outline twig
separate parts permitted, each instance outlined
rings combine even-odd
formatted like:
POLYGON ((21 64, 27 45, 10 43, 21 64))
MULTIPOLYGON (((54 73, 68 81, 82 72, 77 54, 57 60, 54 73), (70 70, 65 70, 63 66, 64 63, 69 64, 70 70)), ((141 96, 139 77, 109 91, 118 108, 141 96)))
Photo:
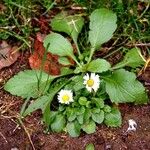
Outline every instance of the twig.
POLYGON ((27 135, 30 142, 32 146, 33 150, 36 150, 33 143, 30 135, 22 121, 19 115, 18 120, 19 122, 23 128, 27 135))
POLYGON ((135 46, 139 46, 140 47, 145 46, 150 47, 150 43, 140 43, 136 44, 133 44, 125 45, 130 47, 135 46))
MULTIPOLYGON (((36 150, 33 143, 30 135, 26 128, 21 119, 21 116, 20 115, 14 116, 5 116, 1 115, 1 117, 11 119, 11 121, 12 121, 17 124, 12 118, 14 118, 18 119, 19 122, 22 127, 27 135, 31 145, 33 149, 34 150, 36 150)), ((7 141, 5 137, 1 134, 1 131, 0 134, 5 140, 6 141, 7 141)), ((17 127, 18 127, 17 125, 13 131, 14 132, 16 128, 17 127)))
POLYGON ((5 136, 0 132, 0 134, 5 141, 7 144, 8 142, 5 136))
POLYGON ((88 8, 84 7, 74 6, 71 6, 71 9, 76 10, 86 10, 88 8))

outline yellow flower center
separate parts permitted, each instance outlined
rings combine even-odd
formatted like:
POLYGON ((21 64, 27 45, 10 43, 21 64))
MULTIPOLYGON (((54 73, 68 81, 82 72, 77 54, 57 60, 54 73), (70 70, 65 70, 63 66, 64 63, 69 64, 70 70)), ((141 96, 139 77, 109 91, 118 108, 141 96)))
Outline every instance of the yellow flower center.
POLYGON ((62 96, 62 99, 64 103, 68 101, 69 101, 69 97, 66 93, 66 95, 62 96))
POLYGON ((94 80, 93 79, 89 79, 87 82, 87 84, 90 88, 91 87, 94 85, 94 80))

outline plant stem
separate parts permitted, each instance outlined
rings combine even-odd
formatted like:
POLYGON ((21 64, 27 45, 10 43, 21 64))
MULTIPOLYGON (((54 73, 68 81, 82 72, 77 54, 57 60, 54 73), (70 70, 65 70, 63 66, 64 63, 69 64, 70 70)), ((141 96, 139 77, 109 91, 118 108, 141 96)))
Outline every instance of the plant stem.
POLYGON ((87 64, 89 64, 91 60, 95 50, 95 48, 91 48, 90 54, 87 64))
POLYGON ((73 40, 76 46, 78 54, 79 54, 80 57, 81 55, 81 53, 77 42, 74 38, 73 40))
POLYGON ((111 68, 113 70, 119 69, 124 67, 129 63, 121 63, 111 68))
POLYGON ((82 68, 81 64, 78 62, 75 56, 71 56, 71 57, 76 63, 80 68, 82 68))

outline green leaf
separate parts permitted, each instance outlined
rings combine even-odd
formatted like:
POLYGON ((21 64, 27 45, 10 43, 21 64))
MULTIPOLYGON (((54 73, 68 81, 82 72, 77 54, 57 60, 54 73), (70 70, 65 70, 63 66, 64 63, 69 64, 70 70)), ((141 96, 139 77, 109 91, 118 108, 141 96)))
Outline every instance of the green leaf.
POLYGON ((86 107, 89 108, 91 108, 92 104, 91 101, 87 101, 86 103, 86 107))
POLYGON ((91 110, 90 109, 86 109, 84 113, 84 122, 88 122, 91 116, 91 110))
POLYGON ((93 144, 91 143, 87 145, 86 146, 86 150, 94 150, 95 149, 93 144))
POLYGON ((55 77, 56 76, 51 76, 43 72, 42 73, 41 80, 39 81, 40 76, 41 72, 40 71, 30 70, 27 70, 20 72, 12 78, 5 84, 4 89, 9 92, 13 95, 22 96, 20 97, 26 98, 30 96, 31 97, 35 98, 39 96, 45 93, 49 85, 53 80, 55 77), (39 89, 38 86, 38 82, 39 84, 39 89))
POLYGON ((49 126, 51 122, 50 113, 51 115, 50 107, 50 103, 47 104, 43 106, 45 106, 45 109, 44 107, 42 108, 41 108, 43 112, 42 111, 43 115, 43 121, 45 124, 47 128, 47 132, 49 130, 49 126))
POLYGON ((62 36, 62 35, 56 33, 52 33, 48 35, 47 35, 44 40, 44 47, 46 48, 48 47, 48 51, 52 53, 52 54, 56 54, 60 56, 66 56, 75 57, 73 53, 73 49, 69 41, 62 36), (49 48, 48 45, 48 43, 49 44, 49 48))
POLYGON ((70 122, 75 120, 76 118, 76 113, 75 109, 72 108, 72 109, 69 110, 71 111, 67 112, 68 114, 67 113, 68 117, 68 121, 70 121, 70 122))
POLYGON ((78 101, 80 105, 81 105, 85 106, 87 101, 87 98, 85 97, 80 97, 78 101))
POLYGON ((67 67, 63 67, 62 69, 61 67, 61 73, 60 77, 71 74, 73 74, 73 70, 67 67))
POLYGON ((76 114, 79 115, 86 113, 85 112, 85 108, 86 107, 82 106, 81 107, 76 109, 76 114))
POLYGON ((66 125, 67 130, 71 137, 78 137, 80 134, 81 127, 79 123, 76 121, 72 122, 67 123, 67 127, 66 125))
POLYGON ((94 121, 99 124, 101 124, 104 120, 104 111, 102 110, 98 113, 93 113, 92 116, 93 121, 94 121))
POLYGON ((136 48, 133 48, 127 52, 123 60, 117 64, 111 69, 115 69, 120 68, 127 66, 134 68, 139 67, 143 65, 144 65, 145 62, 143 57, 142 56, 141 51, 140 53, 140 49, 136 48))
POLYGON ((95 107, 92 109, 92 113, 98 113, 96 114, 100 113, 101 110, 99 108, 95 107))
POLYGON ((135 74, 127 71, 123 69, 119 69, 119 70, 114 71, 112 75, 108 77, 104 77, 104 81, 106 82, 106 91, 108 94, 112 102, 117 103, 134 102, 137 104, 143 104, 147 103, 148 99, 148 97, 144 87, 136 78, 135 74))
POLYGON ((85 123, 84 122, 84 114, 80 114, 82 115, 78 115, 77 118, 78 122, 81 124, 85 123))
POLYGON ((56 83, 55 87, 52 88, 51 86, 51 90, 50 94, 48 94, 38 98, 38 99, 32 102, 28 107, 23 114, 24 117, 36 110, 39 109, 41 109, 43 114, 44 121, 48 126, 48 123, 50 123, 48 119, 47 120, 48 116, 52 115, 51 114, 50 109, 50 105, 56 93, 65 85, 67 81, 63 81, 65 82, 63 84, 59 84, 57 85, 56 83))
POLYGON ((104 112, 108 113, 111 112, 111 107, 109 105, 105 105, 103 109, 104 111, 104 112))
POLYGON ((70 65, 71 64, 67 57, 59 57, 58 60, 59 63, 63 65, 70 65))
POLYGON ((55 118, 58 114, 60 112, 56 111, 51 111, 49 117, 51 119, 49 119, 51 123, 53 122, 55 118))
POLYGON ((64 32, 71 36, 76 42, 78 37, 78 36, 81 31, 82 28, 84 24, 84 20, 81 16, 77 15, 69 15, 68 17, 67 13, 63 12, 61 12, 61 13, 55 16, 54 19, 51 20, 51 26, 53 30, 61 32, 64 32))
POLYGON ((94 121, 92 120, 89 121, 89 122, 82 125, 82 130, 86 132, 87 134, 91 134, 95 132, 96 128, 96 125, 94 121))
POLYGON ((23 114, 24 117, 36 110, 39 109, 44 110, 46 106, 49 101, 49 96, 45 95, 41 97, 40 97, 36 100, 31 103, 28 107, 23 114))
POLYGON ((87 69, 87 71, 98 73, 101 73, 107 71, 111 68, 111 66, 109 62, 103 59, 98 59, 91 61, 88 66, 87 69))
POLYGON ((84 88, 83 81, 83 76, 81 75, 77 75, 73 77, 71 81, 67 86, 66 84, 66 89, 70 89, 70 88, 74 91, 76 92, 79 91, 84 88))
POLYGON ((63 131, 64 127, 65 127, 66 123, 65 117, 61 114, 58 115, 57 114, 54 120, 51 125, 51 127, 52 131, 56 132, 60 132, 63 131))
POLYGON ((56 111, 50 111, 50 109, 49 105, 46 106, 48 106, 45 110, 43 114, 43 120, 46 125, 48 130, 49 130, 50 125, 49 127, 49 125, 53 122, 55 118, 58 114, 60 112, 56 111))
POLYGON ((116 23, 117 19, 116 15, 111 11, 106 9, 101 8, 103 9, 97 9, 94 11, 92 13, 90 17, 90 27, 89 36, 89 40, 91 44, 92 48, 97 49, 104 43, 111 39, 112 36, 114 31, 116 30, 117 25, 116 23))
POLYGON ((77 75, 79 76, 75 76, 72 81, 74 82, 73 89, 74 91, 78 91, 84 88, 83 81, 83 76, 81 75, 77 75))
POLYGON ((92 98, 92 102, 97 105, 95 106, 98 108, 103 108, 104 107, 104 103, 103 99, 99 98, 92 98))
POLYGON ((59 111, 63 112, 66 108, 65 109, 65 105, 59 105, 58 111, 59 111))
POLYGON ((112 127, 120 127, 122 123, 122 119, 120 111, 116 108, 112 108, 111 112, 109 113, 105 113, 105 118, 104 122, 107 126, 112 127))

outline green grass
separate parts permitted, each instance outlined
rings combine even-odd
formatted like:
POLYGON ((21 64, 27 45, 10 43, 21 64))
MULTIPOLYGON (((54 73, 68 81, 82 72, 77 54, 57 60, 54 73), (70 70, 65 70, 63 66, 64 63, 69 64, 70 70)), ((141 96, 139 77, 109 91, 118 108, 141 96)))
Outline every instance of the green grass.
POLYGON ((2 39, 7 40, 12 39, 15 41, 19 41, 24 45, 21 45, 22 49, 24 47, 30 47, 30 44, 29 37, 32 29, 30 19, 31 21, 31 17, 32 5, 30 0, 4 0, 2 3, 5 8, 6 9, 2 10, 0 17, 0 25, 1 23, 0 32, 0 39, 2 39))
MULTIPOLYGON (((41 9, 43 15, 44 15, 54 8, 59 7, 64 10, 76 5, 79 6, 87 8, 84 10, 87 15, 91 13, 94 9, 99 8, 107 8, 113 11, 117 14, 118 18, 118 27, 113 38, 114 42, 115 48, 126 47, 132 47, 144 45, 144 49, 150 54, 149 44, 150 38, 150 1, 146 0, 140 1, 136 0, 74 0, 57 2, 57 0, 37 0, 33 1, 29 0, 4 0, 1 2, 5 7, 5 9, 1 11, 0 16, 0 40, 4 39, 8 40, 12 39, 16 41, 20 41, 23 45, 22 47, 30 47, 31 44, 29 38, 31 34, 35 32, 35 28, 31 26, 31 19, 38 14, 41 15, 41 9)), ((110 52, 114 52, 113 48, 110 52)))
POLYGON ((33 0, 35 1, 27 0, 3 0, 1 3, 4 9, 0 12, 0 40, 10 40, 17 43, 18 42, 20 42, 21 48, 22 49, 31 48, 30 36, 34 31, 35 30, 33 26, 32 28, 31 22, 32 18, 36 16, 37 14, 41 15, 41 14, 40 10, 47 11, 51 9, 53 5, 51 4, 54 4, 50 1, 46 0, 33 0))
POLYGON ((74 0, 74 4, 75 3, 82 6, 86 8, 86 11, 89 15, 94 9, 99 8, 107 8, 113 11, 117 14, 118 18, 118 27, 116 32, 114 36, 114 40, 116 47, 125 46, 129 47, 140 46, 144 45, 145 48, 148 53, 150 54, 149 44, 150 38, 150 1, 148 0, 143 1, 125 0, 89 0, 91 1, 83 0, 74 0))

